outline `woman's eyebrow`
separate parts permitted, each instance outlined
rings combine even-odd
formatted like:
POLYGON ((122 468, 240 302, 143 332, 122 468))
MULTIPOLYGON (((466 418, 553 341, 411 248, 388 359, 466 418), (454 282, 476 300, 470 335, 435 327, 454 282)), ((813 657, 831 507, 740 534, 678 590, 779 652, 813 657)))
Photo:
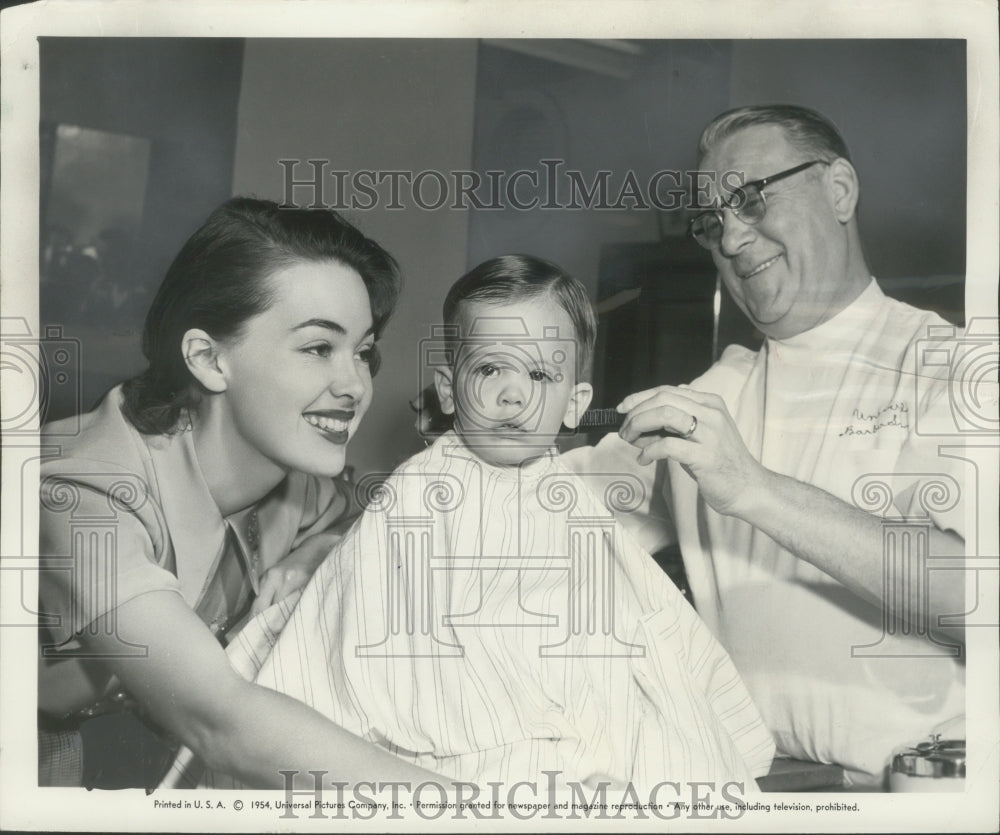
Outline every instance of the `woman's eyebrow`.
POLYGON ((315 318, 304 321, 291 329, 295 331, 311 327, 321 327, 342 335, 346 335, 346 329, 340 324, 330 320, 315 318))
MULTIPOLYGON (((305 321, 295 326, 291 329, 293 332, 310 327, 320 327, 331 331, 339 335, 346 335, 347 331, 343 326, 336 322, 327 319, 313 318, 305 321)), ((374 325, 366 330, 363 336, 368 336, 374 332, 374 325)))

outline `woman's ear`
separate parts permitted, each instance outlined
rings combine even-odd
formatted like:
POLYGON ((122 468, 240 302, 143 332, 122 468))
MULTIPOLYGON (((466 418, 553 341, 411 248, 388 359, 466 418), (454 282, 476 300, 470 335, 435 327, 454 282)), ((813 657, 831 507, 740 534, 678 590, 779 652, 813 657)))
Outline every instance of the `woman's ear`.
POLYGON ((584 413, 590 405, 593 394, 592 386, 588 383, 579 383, 574 386, 571 394, 565 415, 563 419, 563 424, 570 429, 575 429, 578 425, 584 413))
POLYGON ((219 361, 218 343, 207 333, 200 329, 187 330, 182 338, 181 348, 186 365, 190 372, 203 387, 214 394, 227 390, 227 380, 219 361))
POLYGON ((452 370, 450 366, 440 366, 435 368, 434 382, 440 403, 441 411, 447 415, 452 415, 455 411, 452 380, 452 370))
POLYGON ((838 158, 829 164, 829 175, 832 188, 832 196, 834 213, 840 223, 847 223, 854 217, 859 195, 859 182, 855 169, 846 159, 838 158))

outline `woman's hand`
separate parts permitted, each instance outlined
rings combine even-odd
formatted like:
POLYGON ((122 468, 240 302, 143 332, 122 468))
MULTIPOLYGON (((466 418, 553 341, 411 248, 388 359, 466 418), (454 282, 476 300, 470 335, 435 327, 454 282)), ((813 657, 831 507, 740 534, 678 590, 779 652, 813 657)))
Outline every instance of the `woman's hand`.
POLYGON ((256 614, 304 587, 320 564, 342 538, 342 534, 332 531, 326 531, 314 535, 306 539, 279 562, 267 570, 261 577, 258 595, 252 607, 251 616, 256 614))
POLYGON ((621 437, 641 450, 638 460, 642 464, 667 458, 677 461, 697 481, 700 493, 712 508, 722 514, 739 515, 739 502, 767 481, 768 472, 750 454, 723 400, 715 394, 705 394, 686 387, 662 386, 630 395, 618 407, 618 411, 627 413, 627 418, 620 430, 621 437))

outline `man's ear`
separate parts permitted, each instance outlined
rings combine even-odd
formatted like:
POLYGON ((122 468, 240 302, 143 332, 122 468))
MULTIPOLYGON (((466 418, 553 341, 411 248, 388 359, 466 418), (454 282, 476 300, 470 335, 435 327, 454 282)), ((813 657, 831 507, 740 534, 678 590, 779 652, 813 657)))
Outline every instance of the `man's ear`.
POLYGON ((575 429, 578 425, 584 413, 589 406, 593 395, 593 390, 591 384, 587 383, 579 383, 574 386, 571 394, 565 415, 563 419, 563 424, 570 429, 575 429))
POLYGON ((846 223, 854 217, 860 191, 857 174, 850 162, 842 158, 838 158, 830 163, 828 172, 832 189, 832 196, 834 213, 840 223, 846 223))
POLYGON ((190 372, 204 388, 213 393, 225 392, 228 386, 226 376, 223 369, 220 365, 219 348, 217 341, 201 329, 189 329, 182 338, 181 348, 186 365, 190 372))
POLYGON ((450 366, 439 366, 435 368, 434 382, 440 404, 441 410, 444 414, 449 415, 454 414, 455 410, 452 379, 452 370, 450 366))

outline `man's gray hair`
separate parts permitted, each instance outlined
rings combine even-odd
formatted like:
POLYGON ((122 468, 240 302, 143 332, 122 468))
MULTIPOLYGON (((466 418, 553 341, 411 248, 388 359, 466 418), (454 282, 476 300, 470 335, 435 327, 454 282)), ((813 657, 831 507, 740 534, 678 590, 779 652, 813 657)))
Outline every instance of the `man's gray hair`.
POLYGON ((728 111, 716 117, 704 130, 699 141, 699 157, 704 158, 714 145, 742 129, 760 125, 775 125, 783 129, 789 142, 809 157, 829 162, 839 157, 851 161, 847 146, 835 125, 823 115, 808 108, 785 104, 745 106, 728 111))

